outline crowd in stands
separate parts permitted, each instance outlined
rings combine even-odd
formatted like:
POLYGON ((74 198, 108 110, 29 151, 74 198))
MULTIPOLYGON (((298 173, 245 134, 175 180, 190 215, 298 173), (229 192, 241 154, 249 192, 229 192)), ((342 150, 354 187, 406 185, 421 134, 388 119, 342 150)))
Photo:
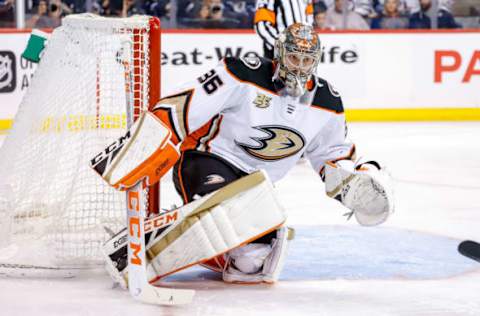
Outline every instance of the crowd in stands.
MULTIPOLYGON (((124 17, 136 14, 145 14, 157 16, 161 19, 163 28, 200 28, 204 29, 237 28, 252 29, 255 10, 256 0, 25 0, 26 26, 38 28, 53 28, 59 25, 62 17, 72 13, 90 12, 105 16, 117 16, 124 17)), ((416 29, 443 28, 480 28, 480 0, 314 0, 314 19, 316 28, 324 30, 357 29, 363 30, 374 29, 416 29)), ((0 0, 0 27, 15 27, 15 12, 16 0, 0 0)))

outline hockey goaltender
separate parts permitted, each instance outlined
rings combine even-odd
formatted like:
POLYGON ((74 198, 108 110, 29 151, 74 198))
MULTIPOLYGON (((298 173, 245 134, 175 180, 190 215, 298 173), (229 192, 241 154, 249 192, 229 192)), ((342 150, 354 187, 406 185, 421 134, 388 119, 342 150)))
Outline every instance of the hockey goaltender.
MULTIPOLYGON (((348 139, 343 105, 339 93, 325 80, 315 75, 321 52, 321 45, 318 36, 310 26, 297 23, 290 26, 277 39, 273 61, 260 58, 224 58, 218 66, 192 82, 186 83, 168 96, 161 99, 151 111, 144 113, 117 144, 92 160, 92 166, 109 183, 119 189, 128 189, 140 181, 144 184, 153 184, 172 167, 175 187, 185 203, 182 207, 145 219, 144 231, 145 237, 146 270, 148 281, 152 282, 196 263, 221 273, 225 282, 246 283, 272 283, 278 280, 287 252, 289 240, 293 237, 293 231, 285 226, 286 214, 275 196, 272 183, 281 179, 304 155, 324 182, 327 195, 343 203, 361 225, 371 226, 383 223, 394 210, 388 175, 376 161, 357 161, 355 147, 348 139)), ((128 272, 127 255, 128 233, 140 236, 139 221, 135 221, 105 244, 104 250, 111 276, 123 286, 127 287, 128 272)), ((132 262, 137 259, 141 249, 130 243, 132 262)), ((138 207, 140 196, 128 202, 138 207)))

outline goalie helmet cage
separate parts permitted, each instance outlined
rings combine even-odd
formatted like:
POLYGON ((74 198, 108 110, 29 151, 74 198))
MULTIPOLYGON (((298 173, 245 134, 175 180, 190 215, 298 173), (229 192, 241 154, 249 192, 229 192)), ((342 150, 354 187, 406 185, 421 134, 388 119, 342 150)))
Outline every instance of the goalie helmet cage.
MULTIPOLYGON (((101 263, 100 247, 110 236, 107 231, 116 232, 125 226, 126 214, 125 192, 117 192, 105 184, 89 167, 89 160, 126 131, 127 112, 132 113, 135 118, 158 101, 160 94, 160 23, 158 19, 147 16, 136 16, 128 18, 108 18, 87 14, 65 16, 61 26, 53 31, 29 88, 20 106, 12 128, 0 152, 0 274, 8 274, 20 270, 26 275, 37 272, 91 267, 101 263), (124 47, 130 48, 129 54, 123 54, 124 47), (129 60, 122 60, 123 56, 128 56, 129 60)), ((149 189, 148 208, 151 212, 158 210, 158 186, 149 189)))

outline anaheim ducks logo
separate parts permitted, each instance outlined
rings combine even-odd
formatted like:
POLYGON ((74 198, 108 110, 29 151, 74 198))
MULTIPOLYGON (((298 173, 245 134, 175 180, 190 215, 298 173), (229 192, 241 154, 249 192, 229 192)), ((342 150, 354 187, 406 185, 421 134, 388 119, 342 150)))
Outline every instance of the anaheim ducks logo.
POLYGON ((266 137, 251 137, 251 139, 258 143, 255 145, 251 145, 242 143, 235 141, 235 143, 250 155, 258 159, 270 161, 282 159, 297 154, 305 145, 305 141, 303 136, 298 131, 282 126, 259 126, 254 128, 265 133, 266 137))

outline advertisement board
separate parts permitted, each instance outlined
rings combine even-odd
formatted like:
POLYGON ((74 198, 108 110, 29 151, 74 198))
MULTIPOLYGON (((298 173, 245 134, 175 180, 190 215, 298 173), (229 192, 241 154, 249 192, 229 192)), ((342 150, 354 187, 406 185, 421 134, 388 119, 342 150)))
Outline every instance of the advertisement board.
POLYGON ((31 82, 36 66, 36 65, 20 57, 27 43, 29 35, 28 33, 0 33, 0 129, 6 125, 10 125, 6 120, 13 118, 17 110, 22 98, 31 82))
MULTIPOLYGON (((479 118, 480 100, 480 31, 474 31, 384 32, 344 32, 326 33, 320 35, 323 51, 317 74, 332 83, 341 94, 347 111, 367 111, 374 114, 386 110, 391 110, 398 115, 399 111, 409 110, 419 113, 430 113, 443 109, 449 109, 450 113, 463 111, 467 118, 479 118)), ((193 80, 216 65, 222 57, 241 57, 261 55, 262 43, 258 36, 250 31, 165 31, 162 36, 162 94, 164 95, 185 81, 193 80)), ((21 54, 28 40, 28 33, 17 32, 11 33, 0 33, 0 122, 12 119, 32 79, 36 65, 21 58, 21 54)))

